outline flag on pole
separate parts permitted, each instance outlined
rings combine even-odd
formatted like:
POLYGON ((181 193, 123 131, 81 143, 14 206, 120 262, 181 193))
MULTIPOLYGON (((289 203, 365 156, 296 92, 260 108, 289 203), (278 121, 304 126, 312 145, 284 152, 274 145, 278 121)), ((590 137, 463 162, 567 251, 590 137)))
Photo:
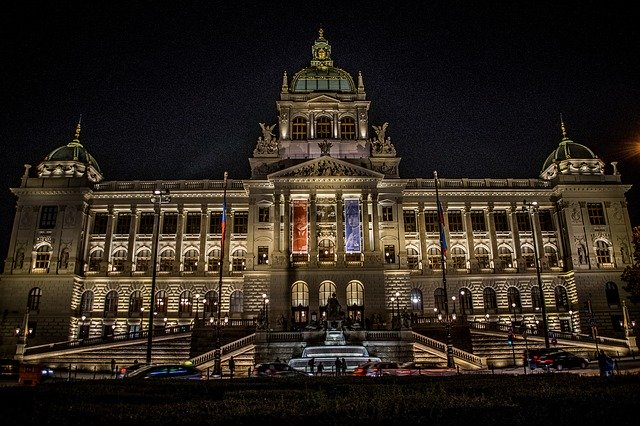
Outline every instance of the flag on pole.
POLYGON ((445 231, 444 212, 442 204, 438 198, 437 202, 438 218, 439 223, 440 239, 441 248, 443 256, 446 256, 447 248, 446 238, 445 235, 445 231))

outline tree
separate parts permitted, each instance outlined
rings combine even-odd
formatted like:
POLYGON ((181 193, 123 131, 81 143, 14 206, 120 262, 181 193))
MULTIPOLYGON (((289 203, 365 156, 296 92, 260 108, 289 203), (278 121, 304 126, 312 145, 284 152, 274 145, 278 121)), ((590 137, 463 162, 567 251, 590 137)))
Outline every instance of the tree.
POLYGON ((625 267, 620 279, 628 284, 622 288, 630 294, 629 298, 633 304, 640 302, 640 226, 633 227, 633 236, 632 243, 634 248, 633 255, 633 265, 625 267))

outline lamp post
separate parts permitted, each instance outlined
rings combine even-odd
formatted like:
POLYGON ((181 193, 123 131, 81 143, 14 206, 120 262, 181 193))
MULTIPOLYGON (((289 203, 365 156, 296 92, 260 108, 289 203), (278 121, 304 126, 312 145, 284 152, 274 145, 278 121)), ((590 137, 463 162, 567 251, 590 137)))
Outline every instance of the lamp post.
POLYGON ((267 298, 267 294, 263 293, 262 295, 263 301, 264 322, 265 329, 269 332, 269 314, 268 309, 269 299, 267 298))
POLYGON ((466 294, 464 290, 460 290, 460 294, 459 292, 460 298, 460 303, 462 310, 462 322, 464 323, 466 319, 466 310, 465 305, 466 301, 465 294, 466 294))
POLYGON ((224 173, 223 190, 223 203, 222 210, 221 233, 221 252, 219 266, 219 271, 217 311, 217 326, 216 341, 214 351, 214 376, 222 377, 221 370, 221 357, 220 334, 221 310, 222 281, 223 277, 223 269, 226 227, 226 195, 228 174, 226 170, 224 173))
POLYGON ((150 306, 148 320, 149 323, 147 335, 148 339, 147 342, 146 363, 151 364, 151 358, 153 339, 153 328, 155 305, 156 281, 158 247, 159 233, 160 235, 161 204, 170 203, 171 199, 168 189, 163 191, 160 188, 155 189, 151 198, 151 202, 154 203, 155 221, 154 237, 152 259, 152 272, 151 289, 150 306))
POLYGON ((452 296, 453 308, 453 309, 451 317, 452 321, 456 321, 457 320, 456 307, 455 300, 456 302, 456 296, 452 296))
POLYGON ((401 314, 400 311, 399 303, 400 295, 399 291, 396 291, 395 296, 396 304, 397 324, 399 329, 402 328, 401 314))
POLYGON ((536 271, 538 287, 539 289, 542 314, 543 332, 546 348, 550 348, 546 308, 546 304, 542 284, 540 268, 540 262, 538 252, 537 233, 535 227, 535 222, 533 219, 534 214, 538 212, 539 204, 535 201, 528 203, 525 199, 523 202, 523 209, 527 209, 530 217, 531 227, 532 231, 536 271))

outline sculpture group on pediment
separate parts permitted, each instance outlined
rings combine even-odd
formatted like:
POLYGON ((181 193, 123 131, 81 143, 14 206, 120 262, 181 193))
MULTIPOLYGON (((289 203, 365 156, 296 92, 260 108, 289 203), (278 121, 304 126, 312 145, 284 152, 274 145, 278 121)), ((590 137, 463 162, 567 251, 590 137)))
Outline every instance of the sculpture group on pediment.
POLYGON ((376 138, 371 140, 373 154, 379 154, 396 155, 396 150, 391 141, 390 137, 386 137, 386 130, 388 126, 387 121, 381 126, 373 126, 373 128, 376 133, 376 138))
POLYGON ((278 152, 278 145, 274 135, 272 131, 276 125, 267 125, 264 123, 259 123, 262 129, 263 136, 260 136, 258 139, 256 148, 254 151, 254 155, 265 154, 274 154, 278 152))

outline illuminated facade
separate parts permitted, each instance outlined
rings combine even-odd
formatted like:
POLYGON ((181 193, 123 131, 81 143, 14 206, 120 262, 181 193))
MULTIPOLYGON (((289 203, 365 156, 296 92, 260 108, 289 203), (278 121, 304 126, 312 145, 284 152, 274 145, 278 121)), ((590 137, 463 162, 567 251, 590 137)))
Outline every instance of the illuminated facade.
MULTIPOLYGON (((260 123, 262 130, 250 162, 251 178, 242 180, 230 175, 227 190, 223 189, 223 170, 211 171, 220 180, 105 181, 97 163, 80 142, 80 125, 72 142, 51 152, 35 169, 26 168, 20 187, 11 189, 17 199, 15 219, 0 289, 2 353, 9 356, 15 353, 15 330, 28 327, 31 345, 138 331, 146 327, 151 298, 152 268, 156 267, 155 327, 191 324, 195 318, 216 316, 221 252, 225 254, 222 265, 221 312, 233 319, 258 319, 268 297, 270 329, 301 328, 324 317, 329 298, 336 293, 346 321, 373 328, 390 328, 393 312, 409 313, 418 321, 444 311, 440 234, 433 172, 425 168, 423 177, 400 178, 399 157, 388 133, 388 123, 368 123, 369 107, 361 74, 354 80, 348 72, 333 66, 331 47, 321 32, 312 47, 311 65, 292 76, 283 75, 276 124, 260 123), (155 189, 168 191, 172 200, 160 206, 157 259, 153 259, 156 215, 151 198, 155 189), (226 237, 221 236, 223 197, 227 208, 226 237)), ((563 127, 561 141, 543 166, 540 176, 527 179, 493 179, 443 178, 437 183, 444 212, 448 296, 457 296, 457 304, 447 303, 470 321, 510 322, 514 316, 532 326, 541 314, 534 252, 539 253, 543 292, 550 330, 590 332, 584 307, 590 299, 600 334, 624 338, 621 271, 632 262, 631 227, 624 194, 631 186, 622 183, 614 162, 610 170, 589 148, 569 140, 563 127)))

